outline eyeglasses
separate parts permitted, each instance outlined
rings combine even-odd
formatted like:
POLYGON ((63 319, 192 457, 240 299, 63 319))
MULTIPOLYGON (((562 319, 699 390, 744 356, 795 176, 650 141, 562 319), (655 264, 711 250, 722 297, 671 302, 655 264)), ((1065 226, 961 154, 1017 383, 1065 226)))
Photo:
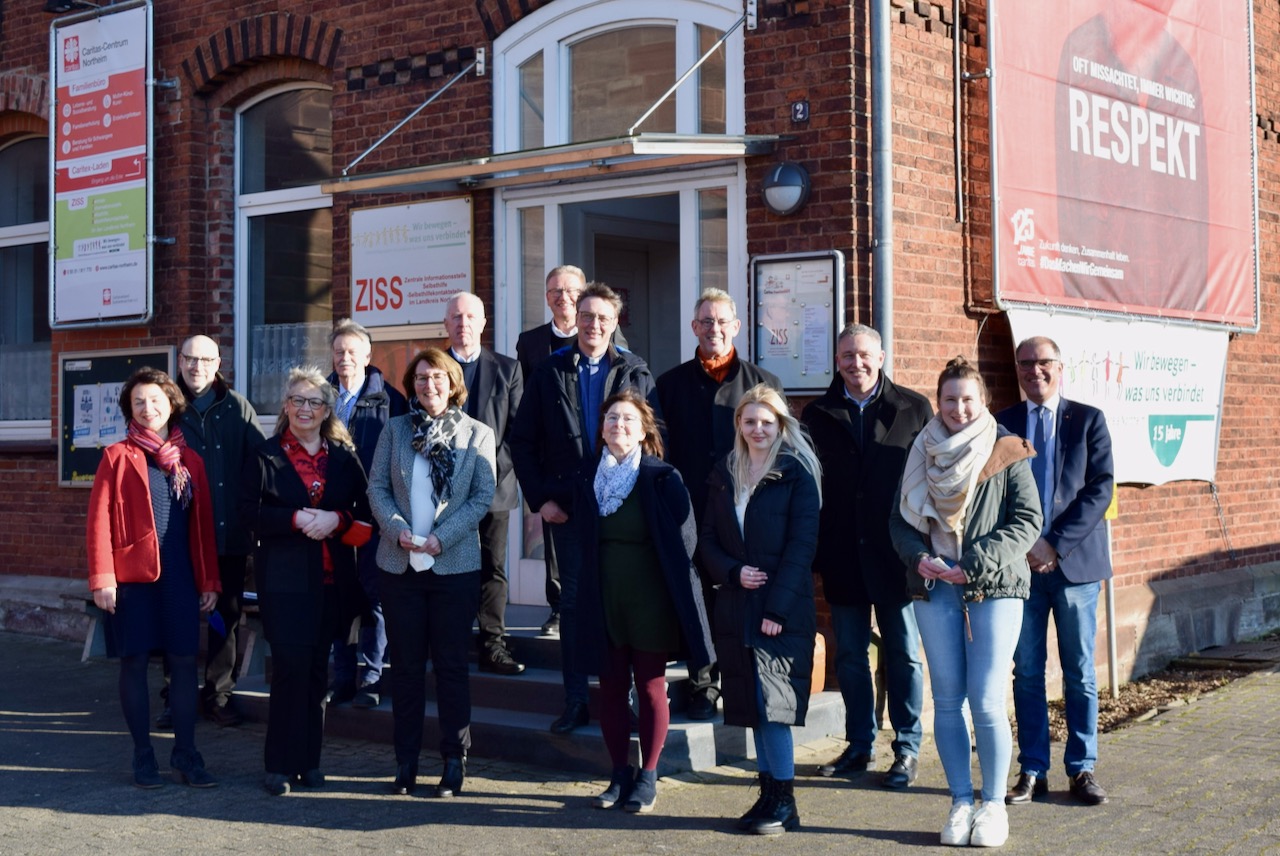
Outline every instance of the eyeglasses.
POLYGON ((1024 371, 1031 371, 1037 369, 1046 369, 1051 368, 1054 364, 1060 361, 1055 358, 1046 358, 1042 359, 1025 359, 1017 360, 1017 366, 1024 371))
POLYGON ((598 322, 603 327, 615 322, 616 318, 610 315, 585 312, 579 312, 576 317, 578 326, 583 327, 589 327, 598 322))
POLYGON ((311 398, 295 395, 293 396, 288 396, 287 400, 295 409, 302 410, 306 409, 314 411, 326 406, 326 401, 322 398, 311 398))
POLYGON ((580 290, 557 288, 555 289, 548 289, 546 293, 549 296, 559 299, 567 296, 575 299, 581 293, 580 290))
POLYGON ((695 319, 695 323, 703 330, 709 331, 715 327, 723 329, 730 327, 736 319, 699 318, 701 319, 695 319))
POLYGON ((642 421, 639 416, 635 414, 628 414, 606 413, 603 420, 607 424, 621 424, 630 426, 638 424, 642 421))
POLYGON ((182 364, 188 367, 195 367, 200 365, 209 366, 219 361, 220 357, 202 357, 183 354, 179 356, 182 364))
POLYGON ((418 386, 424 386, 430 383, 439 386, 448 384, 449 376, 447 372, 438 372, 427 374, 414 374, 414 383, 418 386))

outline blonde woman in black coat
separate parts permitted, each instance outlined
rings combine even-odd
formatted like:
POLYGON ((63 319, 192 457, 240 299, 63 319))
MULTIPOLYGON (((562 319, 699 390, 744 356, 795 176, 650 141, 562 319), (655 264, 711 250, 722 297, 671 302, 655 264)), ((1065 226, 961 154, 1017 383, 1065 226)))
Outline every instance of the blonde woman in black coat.
POLYGON ((698 545, 702 565, 718 586, 713 625, 721 673, 725 723, 753 728, 761 786, 760 800, 739 820, 739 828, 757 834, 777 834, 800 827, 793 791, 794 751, 790 727, 804 724, 810 692, 816 619, 811 565, 815 553, 820 502, 819 464, 806 436, 779 393, 766 385, 751 388, 735 408, 735 449, 713 471, 698 545))

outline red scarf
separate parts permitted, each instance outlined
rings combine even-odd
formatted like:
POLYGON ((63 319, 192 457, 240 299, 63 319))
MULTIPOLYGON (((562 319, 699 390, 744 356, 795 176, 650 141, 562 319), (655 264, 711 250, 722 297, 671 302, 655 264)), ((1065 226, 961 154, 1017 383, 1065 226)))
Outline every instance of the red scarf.
POLYGON ((161 438, 156 432, 144 427, 131 418, 127 427, 127 439, 153 457, 162 470, 170 477, 170 484, 174 495, 185 510, 189 505, 192 497, 191 476, 181 460, 182 452, 186 447, 185 440, 180 428, 176 426, 169 429, 168 439, 161 438))
POLYGON ((723 383, 728 374, 736 355, 736 350, 731 347, 730 351, 723 357, 704 357, 700 349, 696 352, 704 371, 718 383, 723 383))
MULTIPOLYGON (((280 438, 280 444, 286 456, 307 490, 311 507, 319 507, 319 503, 323 496, 326 483, 328 456, 327 442, 322 438, 320 448, 313 456, 286 427, 280 438)), ((327 540, 322 545, 324 584, 332 584, 334 567, 327 540)))

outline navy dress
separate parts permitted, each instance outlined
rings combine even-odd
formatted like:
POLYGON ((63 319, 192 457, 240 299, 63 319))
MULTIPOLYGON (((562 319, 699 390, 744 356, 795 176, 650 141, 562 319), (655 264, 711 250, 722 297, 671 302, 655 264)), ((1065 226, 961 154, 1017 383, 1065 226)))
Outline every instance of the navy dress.
POLYGON ((147 583, 120 583, 117 588, 117 606, 115 614, 107 614, 104 624, 108 657, 134 656, 160 650, 179 656, 193 656, 198 653, 199 601, 190 554, 189 531, 189 508, 184 508, 171 490, 170 478, 156 463, 152 455, 146 455, 151 503, 160 550, 161 572, 158 581, 147 583))

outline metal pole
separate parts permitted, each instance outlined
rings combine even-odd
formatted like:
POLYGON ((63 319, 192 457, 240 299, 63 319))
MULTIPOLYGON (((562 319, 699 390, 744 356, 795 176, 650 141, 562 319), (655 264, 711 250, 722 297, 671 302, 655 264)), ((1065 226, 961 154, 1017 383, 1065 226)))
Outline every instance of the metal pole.
POLYGON ((637 128, 655 111, 712 55, 721 47, 735 31, 747 21, 747 14, 745 14, 736 22, 685 72, 674 83, 627 131, 625 136, 633 136, 637 128))
POLYGON ((893 324, 894 302, 893 275, 893 154, 891 80, 891 39, 889 27, 889 0, 872 0, 870 7, 871 72, 872 196, 872 232, 871 249, 873 325, 881 335, 887 365, 892 375, 893 360, 893 324))
MULTIPOLYGON (((1108 670, 1111 698, 1119 699, 1118 659, 1116 635, 1116 628, 1114 579, 1109 577, 1105 582, 1106 608, 1106 623, 1108 642, 1108 670)), ((1108 555, 1110 560, 1112 549, 1112 520, 1106 520, 1106 527, 1108 555)))

